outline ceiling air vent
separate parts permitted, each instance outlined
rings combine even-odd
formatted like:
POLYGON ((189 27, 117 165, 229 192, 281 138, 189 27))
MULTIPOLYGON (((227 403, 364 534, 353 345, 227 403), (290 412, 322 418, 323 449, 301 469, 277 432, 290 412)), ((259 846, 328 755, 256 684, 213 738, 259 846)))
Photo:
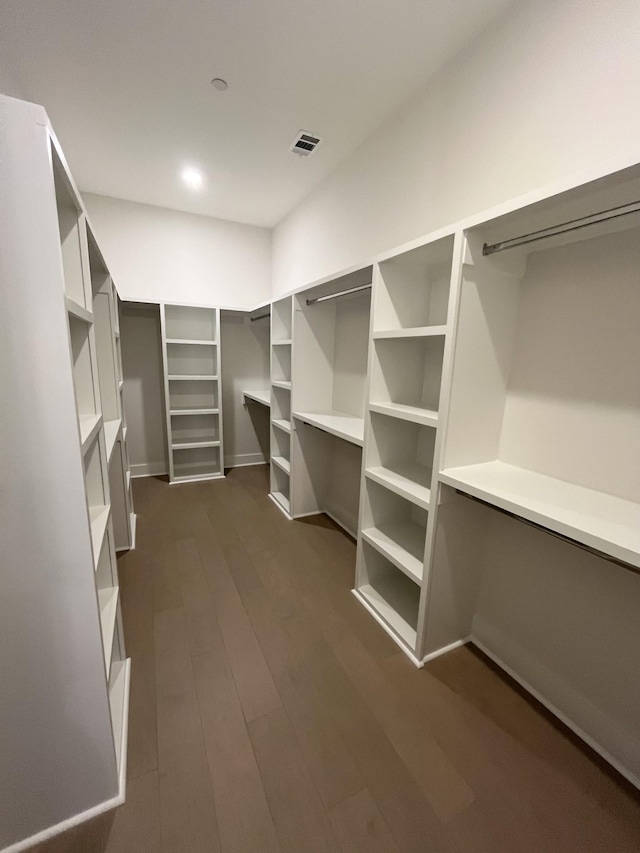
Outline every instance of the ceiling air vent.
POLYGON ((323 141, 322 138, 306 131, 299 131, 289 150, 301 156, 308 156, 313 153, 320 143, 323 141))

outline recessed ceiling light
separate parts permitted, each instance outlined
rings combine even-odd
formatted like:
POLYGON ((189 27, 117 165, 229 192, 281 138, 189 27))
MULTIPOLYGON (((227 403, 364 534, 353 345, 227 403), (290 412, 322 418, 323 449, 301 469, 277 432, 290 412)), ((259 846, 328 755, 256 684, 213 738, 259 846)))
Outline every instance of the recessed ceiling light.
POLYGON ((228 88, 228 83, 224 79, 216 77, 212 79, 211 83, 217 91, 226 91, 228 88))
POLYGON ((204 176, 200 170, 191 166, 185 166, 181 172, 181 177, 186 186, 193 190, 197 190, 202 188, 204 181, 204 176))

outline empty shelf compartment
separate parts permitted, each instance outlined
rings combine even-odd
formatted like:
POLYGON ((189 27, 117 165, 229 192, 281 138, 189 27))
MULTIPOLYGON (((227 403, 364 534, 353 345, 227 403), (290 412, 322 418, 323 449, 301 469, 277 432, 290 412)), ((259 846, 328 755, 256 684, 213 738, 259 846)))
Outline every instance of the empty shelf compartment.
POLYGON ((395 338, 375 340, 372 370, 371 405, 380 404, 392 410, 397 407, 398 416, 419 421, 432 420, 437 417, 440 394, 445 337, 435 336, 422 338, 395 338))

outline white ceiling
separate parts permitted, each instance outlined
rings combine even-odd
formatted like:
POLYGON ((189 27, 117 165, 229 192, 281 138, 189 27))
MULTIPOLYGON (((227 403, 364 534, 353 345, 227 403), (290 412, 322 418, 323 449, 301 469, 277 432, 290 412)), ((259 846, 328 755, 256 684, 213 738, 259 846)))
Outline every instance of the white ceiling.
POLYGON ((273 226, 442 66, 511 1, 507 0, 156 0, 0 0, 0 80, 13 80, 25 97, 45 105, 79 186, 86 191, 264 226, 273 226), (310 159, 300 159, 287 150, 299 128, 327 138, 310 159), (206 175, 206 187, 197 194, 182 186, 178 173, 184 163, 199 166, 206 175), (217 75, 229 81, 229 91, 220 94, 209 82, 217 75))

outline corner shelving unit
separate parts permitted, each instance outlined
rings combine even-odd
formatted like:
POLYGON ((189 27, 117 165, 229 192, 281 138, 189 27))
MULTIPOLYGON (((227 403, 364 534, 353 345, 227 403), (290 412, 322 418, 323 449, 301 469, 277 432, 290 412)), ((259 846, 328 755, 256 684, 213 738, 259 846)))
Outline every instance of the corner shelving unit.
POLYGON ((120 610, 107 439, 108 391, 102 392, 102 373, 107 367, 101 334, 101 299, 92 292, 92 240, 84 207, 43 108, 0 96, 0 178, 4 202, 0 213, 2 298, 0 344, 6 397, 13 402, 3 414, 3 486, 10 498, 0 520, 0 536, 8 568, 3 577, 4 614, 2 627, 17 664, 4 672, 3 734, 12 748, 4 752, 0 776, 5 818, 0 831, 0 847, 25 849, 122 803, 125 796, 127 727, 130 664, 124 648, 120 610))
POLYGON ((434 509, 433 495, 439 456, 443 377, 448 363, 455 302, 454 239, 452 234, 382 261, 375 269, 373 292, 373 325, 371 339, 371 372, 362 484, 362 502, 354 594, 417 665, 422 664, 422 639, 428 573, 431 561, 434 509))
POLYGON ((173 483, 224 477, 223 432, 222 428, 220 342, 220 312, 216 308, 162 303, 160 307, 168 449, 170 480, 173 483))
POLYGON ((271 486, 270 497, 289 519, 291 515, 291 483, 292 479, 291 452, 291 422, 293 327, 293 297, 287 297, 272 304, 271 313, 271 456, 270 476, 271 486))

